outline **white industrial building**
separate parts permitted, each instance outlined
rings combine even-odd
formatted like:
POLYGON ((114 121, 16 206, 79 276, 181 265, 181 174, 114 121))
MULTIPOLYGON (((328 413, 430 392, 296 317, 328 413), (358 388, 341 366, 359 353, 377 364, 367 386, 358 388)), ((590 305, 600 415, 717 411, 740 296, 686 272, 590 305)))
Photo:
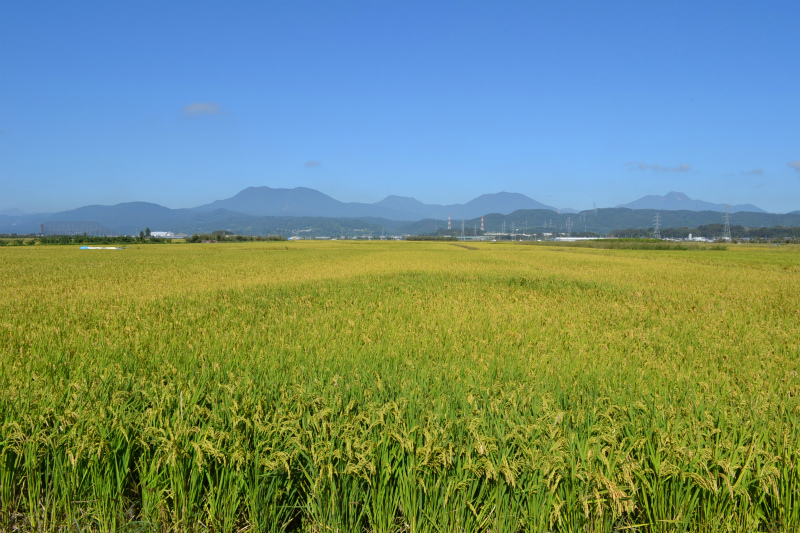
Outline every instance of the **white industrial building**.
POLYGON ((183 239, 188 237, 187 235, 180 233, 174 233, 170 231, 151 231, 150 235, 152 238, 173 239, 183 239))

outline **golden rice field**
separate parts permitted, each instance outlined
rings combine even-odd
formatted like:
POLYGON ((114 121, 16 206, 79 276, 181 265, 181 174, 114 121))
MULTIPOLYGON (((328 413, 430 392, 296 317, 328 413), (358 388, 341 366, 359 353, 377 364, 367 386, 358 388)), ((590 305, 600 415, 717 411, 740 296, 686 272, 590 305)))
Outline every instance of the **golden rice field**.
POLYGON ((142 245, 116 251, 40 245, 0 249, 0 530, 54 532, 465 532, 785 532, 800 528, 800 247, 728 245, 727 249, 621 250, 491 243, 378 242, 271 242, 267 243, 142 245))

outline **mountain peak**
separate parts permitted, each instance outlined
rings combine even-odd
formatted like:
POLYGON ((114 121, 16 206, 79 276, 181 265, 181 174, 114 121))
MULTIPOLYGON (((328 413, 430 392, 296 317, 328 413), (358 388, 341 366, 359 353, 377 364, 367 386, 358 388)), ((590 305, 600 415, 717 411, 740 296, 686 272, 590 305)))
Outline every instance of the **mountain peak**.
POLYGON ((376 203, 376 205, 386 205, 390 206, 403 205, 424 205, 423 203, 416 199, 412 197, 407 197, 396 195, 389 195, 382 200, 376 203))
POLYGON ((691 200, 685 193, 673 191, 668 192, 663 198, 667 198, 674 199, 680 201, 691 201, 691 200))
MULTIPOLYGON (((702 211, 709 211, 724 212, 726 208, 726 204, 718 204, 705 201, 692 199, 682 192, 671 191, 664 196, 656 195, 648 195, 626 204, 616 206, 625 208, 638 209, 675 210, 702 211)), ((730 213, 743 212, 753 212, 764 213, 765 211, 751 204, 729 206, 730 213)))
POLYGON ((464 204, 464 207, 479 211, 484 214, 493 213, 508 213, 515 210, 522 209, 544 209, 556 211, 556 209, 541 203, 521 193, 511 193, 503 191, 496 193, 490 193, 484 194, 464 204), (515 208, 510 211, 506 210, 513 205, 515 208))

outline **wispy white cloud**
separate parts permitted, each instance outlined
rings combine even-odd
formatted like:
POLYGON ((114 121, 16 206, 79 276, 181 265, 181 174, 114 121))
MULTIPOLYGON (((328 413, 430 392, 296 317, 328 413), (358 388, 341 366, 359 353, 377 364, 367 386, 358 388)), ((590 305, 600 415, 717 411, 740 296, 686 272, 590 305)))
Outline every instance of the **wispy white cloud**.
POLYGON ((307 168, 318 167, 322 165, 321 161, 315 160, 310 160, 305 163, 305 167, 307 168))
POLYGON ((683 163, 675 167, 662 166, 658 164, 649 164, 642 162, 630 161, 626 163, 630 170, 651 170, 655 172, 687 172, 692 169, 690 165, 683 163))
POLYGON ((796 160, 788 163, 788 167, 789 166, 800 172, 800 160, 796 160))
POLYGON ((749 171, 745 171, 740 174, 749 175, 762 175, 764 174, 764 170, 760 168, 756 168, 749 171))
POLYGON ((186 116, 218 115, 224 112, 223 108, 219 104, 210 102, 195 102, 183 107, 182 110, 182 114, 186 116))

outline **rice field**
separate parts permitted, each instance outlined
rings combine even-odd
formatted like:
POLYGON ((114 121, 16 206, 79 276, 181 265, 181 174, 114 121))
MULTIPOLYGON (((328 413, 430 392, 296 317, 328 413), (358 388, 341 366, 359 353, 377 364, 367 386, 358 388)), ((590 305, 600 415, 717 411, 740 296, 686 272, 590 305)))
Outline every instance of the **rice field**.
POLYGON ((229 244, 180 244, 86 251, 73 247, 0 247, 0 530, 52 532, 507 532, 779 532, 800 530, 800 247, 740 245, 708 249, 639 250, 482 243, 300 241, 229 244))

